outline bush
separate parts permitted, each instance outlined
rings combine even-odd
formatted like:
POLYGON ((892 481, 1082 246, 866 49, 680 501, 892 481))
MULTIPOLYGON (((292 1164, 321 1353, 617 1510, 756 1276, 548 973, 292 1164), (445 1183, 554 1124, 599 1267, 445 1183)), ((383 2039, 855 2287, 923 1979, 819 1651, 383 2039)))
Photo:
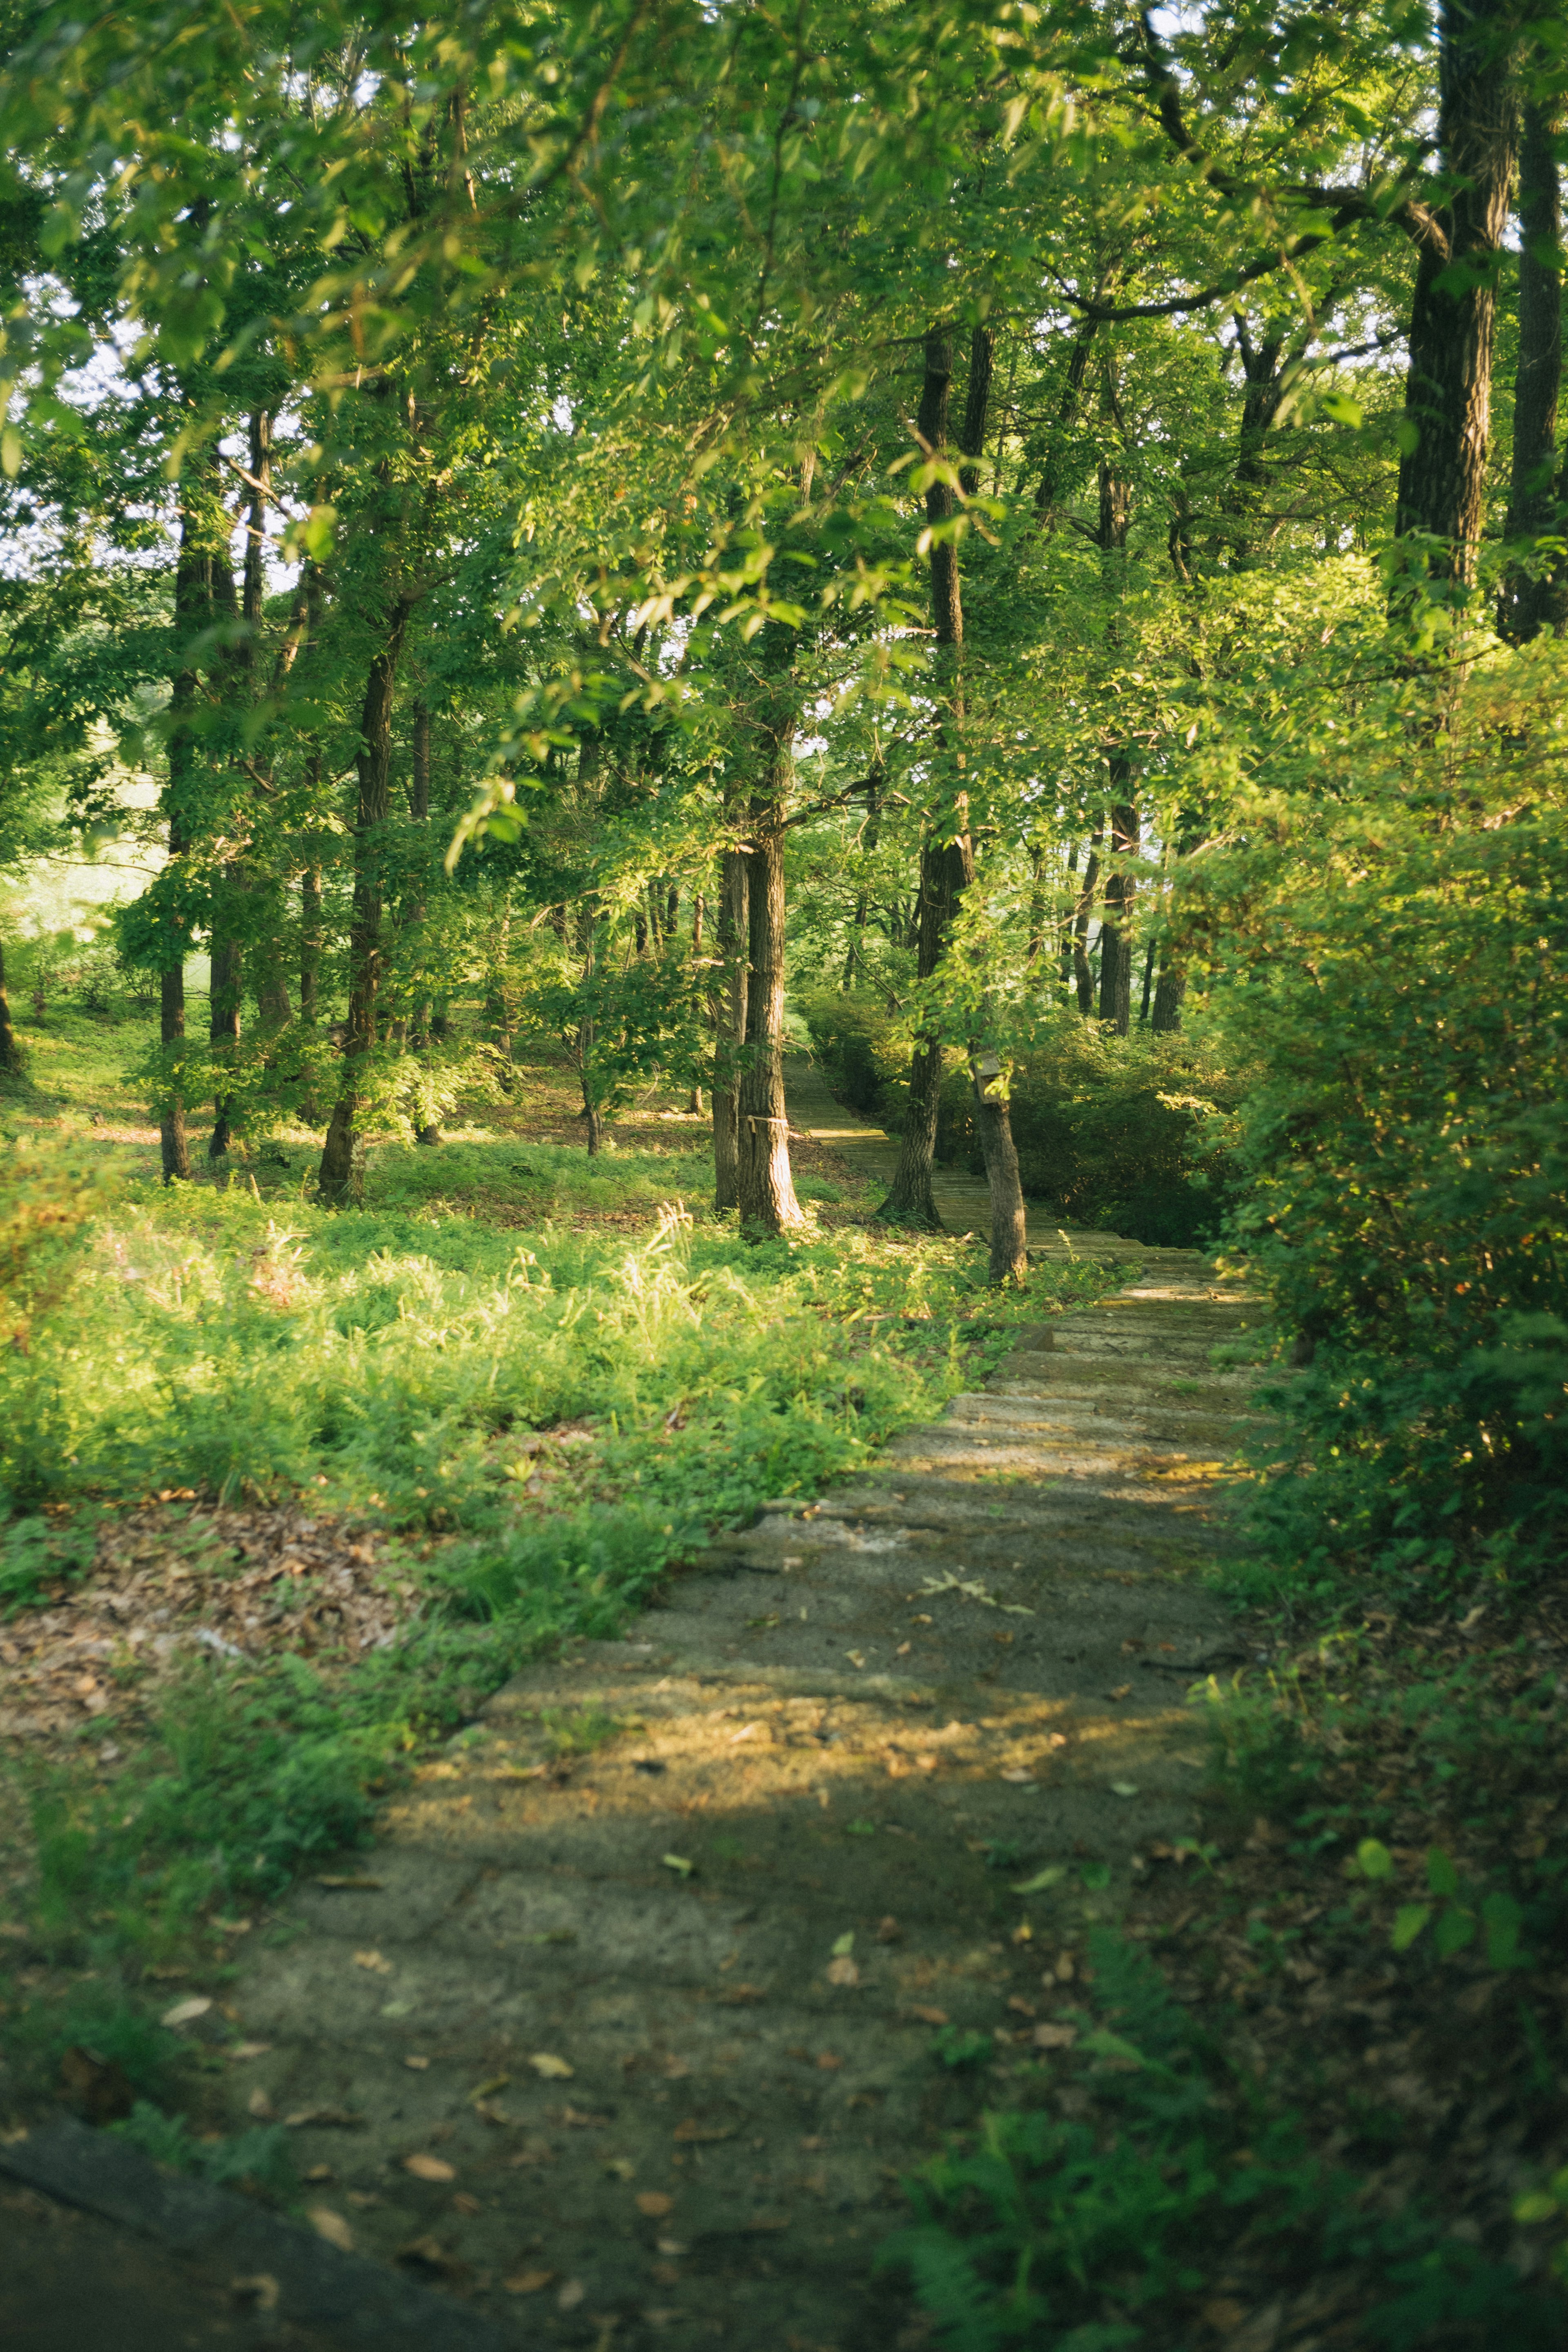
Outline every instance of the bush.
POLYGON ((1263 1073, 1239 1119, 1241 1160, 1252 1181, 1232 1226, 1292 1324, 1317 1351, 1310 1374, 1289 1387, 1289 1459, 1310 1474, 1279 1482, 1266 1499, 1276 1550, 1305 1564, 1355 1559, 1461 1580, 1485 1560, 1500 1571, 1560 1558, 1568 1507, 1568 1433, 1561 1409, 1568 1362, 1568 940, 1560 916, 1568 885, 1568 845, 1555 818, 1458 832, 1390 814, 1373 845, 1349 824, 1308 872, 1288 871, 1237 952, 1220 1001, 1229 1027, 1263 1057, 1263 1073))
MULTIPOLYGON (((1237 1181, 1230 1147, 1243 1083, 1205 1046, 1184 1037, 1119 1036, 1070 1016, 1018 1061, 1012 1085, 1012 1124, 1025 1192, 1067 1223, 1113 1231, 1156 1247, 1204 1246, 1216 1238, 1237 1181)), ((984 1171, 968 1073, 960 1068, 944 1083, 938 1156, 964 1160, 975 1174, 984 1171)))
POLYGON ((878 1118, 897 1131, 907 1086, 911 1041, 909 1028, 878 1001, 863 994, 823 992, 800 1000, 814 1051, 838 1097, 861 1115, 878 1118))

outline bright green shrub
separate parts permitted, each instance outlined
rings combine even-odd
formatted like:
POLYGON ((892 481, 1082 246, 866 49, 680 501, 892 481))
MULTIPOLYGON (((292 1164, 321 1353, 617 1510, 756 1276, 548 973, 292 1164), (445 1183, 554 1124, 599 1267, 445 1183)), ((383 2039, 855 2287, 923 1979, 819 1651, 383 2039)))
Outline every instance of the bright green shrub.
POLYGON ((1554 817, 1458 828, 1419 813, 1393 811, 1342 824, 1311 874, 1292 862, 1235 950, 1221 1001, 1226 1024, 1262 1059, 1262 1076, 1242 1110, 1240 1158, 1251 1180, 1232 1227, 1316 1360, 1290 1391, 1291 1448, 1312 1470, 1271 1492, 1278 1541, 1297 1559, 1379 1556, 1389 1565, 1446 1575, 1489 1551, 1497 1562, 1561 1556, 1568 1493, 1568 843, 1554 817))
MULTIPOLYGON (((1018 1062, 1012 1084, 1012 1124, 1025 1192, 1067 1223, 1113 1230, 1154 1246, 1200 1246, 1216 1235, 1237 1181, 1229 1149, 1242 1081, 1205 1045, 1184 1037, 1155 1038, 1138 1033, 1125 1038, 1069 1014, 1018 1062)), ((938 1152, 983 1171, 969 1074, 960 1067, 944 1083, 938 1152)))

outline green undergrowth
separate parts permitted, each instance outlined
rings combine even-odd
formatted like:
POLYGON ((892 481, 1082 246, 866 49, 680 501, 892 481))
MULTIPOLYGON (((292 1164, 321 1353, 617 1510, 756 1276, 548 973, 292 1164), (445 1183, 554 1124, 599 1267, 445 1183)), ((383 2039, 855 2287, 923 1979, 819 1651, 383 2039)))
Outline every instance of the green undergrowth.
POLYGON ((312 1514, 375 1524, 412 1613, 393 1645, 356 1659, 205 1660, 145 1711, 100 1714, 82 1734, 79 1760, 29 1776, 16 1793, 31 1814, 28 1931, 49 1983, 0 1990, 29 2080, 81 2042, 110 2055, 142 2097, 160 2097, 178 2053, 147 2025, 158 1969, 222 1970, 226 1919, 273 1901, 295 1873, 369 1832, 377 1801, 416 1754, 464 1721, 526 1660, 572 1637, 612 1634, 660 1576, 774 1495, 806 1492, 857 1467, 897 1429, 931 1414, 1000 1355, 1015 1326, 1103 1285, 1093 1265, 1037 1270, 1026 1291, 1000 1298, 986 1289, 983 1255, 946 1241, 911 1242, 858 1229, 762 1244, 672 1206, 639 1232, 501 1231, 469 1214, 279 1207, 241 1188, 126 1186, 81 1234, 72 1282, 35 1318, 29 1349, 0 1361, 0 1467, 12 1506, 0 1589, 7 1612, 59 1601, 90 1569, 92 1532, 106 1513, 172 1487, 260 1504, 307 1495, 312 1514))
POLYGON ((1016 2103, 995 2110, 907 2182, 915 2218, 881 2249, 880 2263, 908 2274, 947 2352, 1119 2352, 1119 2347, 1185 2347, 1285 2292, 1331 2281, 1348 2290, 1358 2342, 1388 2352, 1510 2342, 1521 2352, 1547 2352, 1561 2342, 1562 2297, 1447 2231, 1446 2217, 1415 2196, 1390 2202, 1365 2175, 1323 2153, 1298 2115, 1237 2055, 1221 2017, 1200 2023, 1172 1998, 1157 1969, 1117 1937, 1101 1929, 1091 1936, 1092 2001, 1072 2013, 1077 2042, 1052 2063, 1023 2069, 1016 2103))

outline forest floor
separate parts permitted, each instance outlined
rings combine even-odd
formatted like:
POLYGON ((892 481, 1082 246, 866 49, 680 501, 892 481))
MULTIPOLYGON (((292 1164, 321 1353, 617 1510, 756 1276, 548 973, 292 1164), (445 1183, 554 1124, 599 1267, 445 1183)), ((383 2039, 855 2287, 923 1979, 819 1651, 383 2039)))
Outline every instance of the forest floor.
MULTIPOLYGON (((1330 1639, 1253 1608, 1233 1521, 1267 1322, 1239 1281, 1198 1260, 1039 1222, 1033 1298, 953 1329, 963 1379, 910 1357, 910 1396, 938 1395, 872 1451, 768 1499, 658 1578, 615 1640, 563 1631, 463 1661, 347 1851, 300 1850, 294 1884, 136 1945, 68 1918, 36 1906, 37 1832, 72 1771, 113 1810, 192 1639, 312 1659, 327 1690, 407 1624, 425 1569, 380 1496, 128 1492, 73 1557, 66 1514, 27 1522, 50 1557, 0 1624, 0 1728, 11 1757, 9 2073, 0 2085, 4 2200, 29 2251, 0 2288, 0 2332, 31 2352, 72 2351, 115 2281, 122 2342, 327 2347, 370 2339, 267 2257, 148 2256, 132 2221, 47 2179, 58 2100, 101 2124, 147 2079, 137 2142, 184 2173, 268 2194, 334 2247, 409 2284, 408 2341, 437 2342, 429 2289, 467 2343, 854 2352, 936 2345, 1291 2352, 1560 2340, 1561 2304, 1545 2287, 1563 2129, 1561 1957, 1529 1950, 1488 1897, 1504 1852, 1547 1849, 1558 1800, 1531 1706, 1561 1665, 1564 1629, 1543 1603, 1487 1647, 1485 1628, 1367 1622, 1330 1639), (160 1614, 128 1705, 102 1638, 160 1614), (146 2031, 91 2020, 108 1975, 128 1981, 146 2031), (1397 1944, 1412 1890, 1463 1933, 1397 1944)), ((536 1067, 441 1150, 373 1153, 372 1206, 544 1235, 649 1231, 661 1199, 701 1203, 697 1119, 650 1103, 616 1165, 586 1171, 559 1074, 536 1067)), ((867 1223, 891 1147, 800 1067, 791 1074, 795 1158, 826 1248, 882 1249, 867 1223)), ((32 1115, 87 1118, 122 1166, 153 1153, 120 1049, 58 1055, 32 1115)), ((829 1310, 861 1334, 926 1315, 907 1254, 829 1310)), ((311 1147, 301 1133, 247 1160, 260 1210, 295 1198, 311 1147)), ((536 1453, 535 1507, 570 1501, 592 1413, 536 1453)), ((982 1222, 984 1188, 946 1178, 949 1224, 982 1222)))

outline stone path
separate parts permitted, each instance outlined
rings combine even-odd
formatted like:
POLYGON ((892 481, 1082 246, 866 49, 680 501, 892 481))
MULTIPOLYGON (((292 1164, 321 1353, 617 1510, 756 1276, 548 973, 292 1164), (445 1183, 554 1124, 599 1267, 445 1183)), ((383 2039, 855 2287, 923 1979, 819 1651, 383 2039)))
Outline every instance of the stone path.
MULTIPOLYGON (((233 2031, 268 2048, 224 2070, 235 2128, 250 2106, 290 2117, 312 2197, 366 2253, 407 2261, 533 2342, 630 2352, 722 2344, 752 2352, 874 2352, 926 2340, 895 2283, 870 2277, 872 2251, 902 2211, 897 2176, 974 2111, 974 2079, 942 2065, 932 2045, 944 2026, 993 2034, 999 2076, 1030 2061, 1033 2029, 1071 1999, 1087 1913, 1112 1913, 1139 1848, 1192 1833, 1205 1750, 1183 1695, 1194 1676, 1236 1654, 1228 1622, 1198 1577, 1223 1536, 1216 1507, 1247 1378, 1209 1363, 1250 1312, 1194 1255, 1127 1248, 1110 1297, 1029 1328, 987 1386, 890 1445, 872 1474, 809 1505, 781 1501, 677 1584, 622 1643, 590 1644, 519 1676, 387 1811, 379 1846, 291 1899, 279 1938, 248 1954, 232 1993, 233 2031), (1085 1895, 1084 1861, 1110 1866, 1105 1891, 1085 1895)), ((809 1088, 795 1110, 822 1131, 809 1088)))

